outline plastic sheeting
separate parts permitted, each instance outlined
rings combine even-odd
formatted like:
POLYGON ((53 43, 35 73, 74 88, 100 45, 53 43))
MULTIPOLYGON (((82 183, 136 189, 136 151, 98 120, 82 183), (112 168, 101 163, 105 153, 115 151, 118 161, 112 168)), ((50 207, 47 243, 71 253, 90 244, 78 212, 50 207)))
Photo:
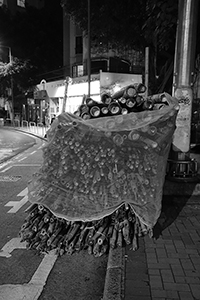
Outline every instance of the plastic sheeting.
POLYGON ((43 204, 58 217, 71 221, 88 221, 100 219, 112 213, 124 203, 128 203, 142 222, 150 228, 154 226, 160 214, 161 209, 162 193, 167 160, 174 131, 176 118, 179 107, 176 99, 166 94, 169 104, 160 110, 146 111, 96 119, 84 120, 74 115, 67 113, 59 115, 48 132, 48 142, 43 149, 44 162, 38 173, 34 174, 32 180, 29 184, 29 202, 43 204))

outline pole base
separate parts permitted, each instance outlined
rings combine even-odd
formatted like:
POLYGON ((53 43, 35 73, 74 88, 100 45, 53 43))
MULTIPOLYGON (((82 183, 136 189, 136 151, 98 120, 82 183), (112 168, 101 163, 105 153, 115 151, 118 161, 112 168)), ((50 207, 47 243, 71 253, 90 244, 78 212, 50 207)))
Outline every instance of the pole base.
POLYGON ((172 181, 185 182, 195 182, 199 181, 198 171, 198 167, 196 159, 178 160, 168 159, 167 165, 166 178, 167 179, 172 181))

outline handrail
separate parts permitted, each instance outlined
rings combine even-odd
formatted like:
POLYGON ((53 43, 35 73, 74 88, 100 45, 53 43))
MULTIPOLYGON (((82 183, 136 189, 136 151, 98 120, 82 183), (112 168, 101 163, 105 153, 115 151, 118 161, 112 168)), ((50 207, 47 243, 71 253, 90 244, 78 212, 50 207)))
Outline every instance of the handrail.
POLYGON ((28 127, 28 121, 24 120, 22 120, 21 125, 23 128, 24 126, 24 122, 27 129, 28 127))
POLYGON ((16 127, 15 123, 16 125, 17 123, 17 127, 20 127, 20 120, 16 119, 14 119, 14 127, 15 125, 16 127))
POLYGON ((36 123, 32 121, 30 122, 29 123, 29 128, 31 132, 32 130, 33 128, 33 132, 36 132, 36 123))
POLYGON ((37 133, 39 133, 39 128, 42 128, 42 136, 44 136, 45 132, 45 128, 43 122, 42 124, 41 122, 37 124, 37 133))

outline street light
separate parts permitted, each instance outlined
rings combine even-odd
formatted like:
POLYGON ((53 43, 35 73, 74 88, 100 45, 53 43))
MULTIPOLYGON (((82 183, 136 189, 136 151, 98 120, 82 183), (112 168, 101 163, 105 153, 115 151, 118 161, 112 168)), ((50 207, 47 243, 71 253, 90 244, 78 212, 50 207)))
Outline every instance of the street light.
MULTIPOLYGON (((11 96, 12 106, 13 118, 12 123, 14 119, 14 104, 13 89, 13 79, 11 74, 11 96)), ((9 63, 12 64, 12 58, 11 47, 3 45, 0 45, 0 48, 7 48, 9 51, 9 63)))
POLYGON ((90 0, 88 0, 88 46, 87 44, 88 48, 88 55, 87 62, 88 78, 88 97, 90 97, 90 90, 91 74, 91 26, 90 21, 91 17, 90 6, 90 0))

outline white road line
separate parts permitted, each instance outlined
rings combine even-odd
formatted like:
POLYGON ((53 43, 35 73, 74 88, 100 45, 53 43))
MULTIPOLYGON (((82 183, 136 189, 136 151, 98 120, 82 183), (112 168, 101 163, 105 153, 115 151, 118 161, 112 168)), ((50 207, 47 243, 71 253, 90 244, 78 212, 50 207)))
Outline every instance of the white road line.
POLYGON ((39 149, 43 148, 46 143, 43 143, 42 145, 37 148, 39 149))
MULTIPOLYGON (((14 163, 13 165, 6 168, 0 171, 0 173, 4 173, 5 172, 13 167, 40 167, 42 163, 40 164, 18 164, 14 163)), ((0 169, 6 166, 8 164, 1 166, 0 165, 0 169)))
POLYGON ((21 159, 17 161, 19 162, 22 161, 28 157, 26 156, 21 159))
POLYGON ((4 205, 7 206, 12 206, 12 208, 6 213, 16 213, 28 200, 28 188, 26 187, 25 189, 20 192, 17 196, 22 197, 24 197, 19 201, 10 201, 6 204, 4 205))
POLYGON ((22 197, 27 195, 28 193, 28 188, 26 187, 25 189, 20 192, 17 196, 22 197))
POLYGON ((18 154, 18 155, 5 162, 1 164, 0 165, 0 169, 1 169, 8 165, 9 164, 13 163, 14 161, 15 160, 19 160, 17 159, 23 155, 24 154, 18 154))
POLYGON ((30 155, 34 154, 36 151, 37 150, 34 151, 28 154, 30 155))
POLYGON ((13 167, 11 166, 8 167, 1 171, 1 173, 5 172, 13 167))
POLYGON ((26 242, 20 242, 20 238, 18 237, 14 238, 13 238, 5 244, 2 248, 0 252, 0 257, 4 257, 8 258, 12 256, 11 253, 14 249, 20 248, 21 249, 25 249, 26 247, 26 242))
POLYGON ((22 153, 20 154, 19 154, 13 158, 13 160, 17 160, 19 158, 24 154, 22 153))
MULTIPOLYGON (((20 284, 8 284, 0 285, 0 300, 6 300, 10 299, 15 300, 37 300, 41 294, 50 272, 56 262, 57 256, 54 249, 47 254, 46 253, 39 266, 28 283, 20 284)), ((11 255, 10 253, 15 249, 25 249, 25 243, 20 243, 20 238, 13 238, 1 249, 0 256, 9 258, 11 255)))
POLYGON ((38 167, 42 165, 40 164, 15 164, 12 166, 16 167, 20 167, 18 166, 23 167, 38 167))
POLYGON ((8 161, 4 163, 3 162, 0 166, 0 169, 4 168, 6 166, 12 162, 13 161, 8 161))

